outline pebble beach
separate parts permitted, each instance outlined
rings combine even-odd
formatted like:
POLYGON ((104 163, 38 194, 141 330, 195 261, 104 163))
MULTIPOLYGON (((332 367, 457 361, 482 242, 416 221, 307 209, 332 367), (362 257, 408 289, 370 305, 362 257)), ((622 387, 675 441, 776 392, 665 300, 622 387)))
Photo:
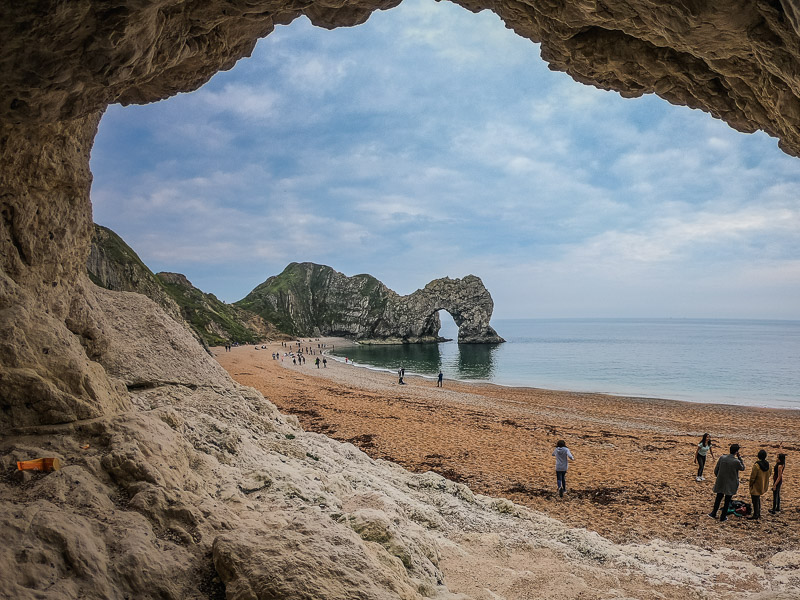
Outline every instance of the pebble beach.
POLYGON ((780 551, 800 549, 800 485, 793 473, 800 465, 800 411, 698 403, 444 381, 444 388, 438 388, 434 379, 406 375, 406 385, 399 385, 395 375, 328 359, 326 369, 314 366, 322 343, 344 345, 346 340, 328 338, 302 344, 314 350, 303 365, 293 365, 291 358, 273 359, 271 354, 289 350, 278 342, 256 350, 251 346, 212 349, 217 359, 237 382, 257 389, 283 412, 296 415, 304 428, 357 446, 373 458, 392 461, 414 472, 434 471, 481 494, 507 498, 573 526, 594 531, 617 543, 645 543, 656 538, 708 548, 731 547, 762 563, 780 551), (772 465, 778 452, 788 454, 780 514, 768 514, 772 499, 771 491, 764 495, 761 521, 732 517, 724 524, 707 517, 713 503, 714 464, 733 442, 740 444, 746 467, 736 499, 751 502, 746 482, 759 449, 764 448, 772 465), (556 492, 553 450, 558 439, 564 439, 575 457, 567 474, 567 493, 561 499, 556 492), (697 442, 707 430, 716 444, 705 470, 706 481, 697 482, 693 456, 697 442))

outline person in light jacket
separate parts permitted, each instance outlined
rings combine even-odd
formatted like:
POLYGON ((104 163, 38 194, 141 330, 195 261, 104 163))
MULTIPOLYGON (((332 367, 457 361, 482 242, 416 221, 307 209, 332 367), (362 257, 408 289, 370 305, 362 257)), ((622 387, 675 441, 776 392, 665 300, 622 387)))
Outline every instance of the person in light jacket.
POLYGON ((718 461, 715 467, 714 472, 716 476, 716 480, 713 490, 716 494, 714 506, 712 511, 709 516, 715 519, 721 502, 724 497, 724 502, 721 514, 719 520, 722 522, 727 520, 727 515, 732 496, 736 494, 739 485, 738 472, 745 470, 744 462, 739 453, 740 448, 738 444, 732 444, 730 447, 730 453, 722 456, 718 461))
POLYGON ((748 518, 751 520, 756 520, 760 519, 761 513, 761 497, 769 488, 769 481, 770 477, 769 468, 769 463, 766 459, 767 455, 766 450, 762 449, 758 452, 758 460, 753 466, 749 480, 749 489, 751 496, 753 508, 753 514, 748 518))
POLYGON ((575 460, 569 449, 567 448, 564 440, 559 440, 552 454, 552 456, 556 457, 556 470, 558 490, 560 497, 563 497, 563 495, 566 490, 565 477, 568 467, 568 460, 575 460))

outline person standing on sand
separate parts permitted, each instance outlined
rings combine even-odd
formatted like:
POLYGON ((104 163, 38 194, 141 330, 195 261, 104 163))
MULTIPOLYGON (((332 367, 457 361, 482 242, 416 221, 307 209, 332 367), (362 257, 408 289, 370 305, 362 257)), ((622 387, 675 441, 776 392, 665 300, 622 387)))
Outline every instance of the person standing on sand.
POLYGON ((315 360, 316 367, 319 369, 320 367, 320 360, 318 356, 315 360))
POLYGON ((437 387, 443 387, 443 373, 440 371, 438 374, 437 387))
POLYGON ((778 454, 776 465, 775 464, 773 475, 773 507, 769 511, 772 515, 780 511, 780 490, 782 483, 782 477, 785 466, 785 462, 786 454, 778 454))
POLYGON ((703 474, 704 468, 706 461, 706 456, 709 452, 713 459, 712 442, 709 433, 704 433, 695 453, 694 461, 698 466, 698 470, 696 478, 696 481, 705 481, 703 474))
POLYGON ((753 466, 749 480, 749 489, 751 496, 753 508, 753 514, 747 519, 756 520, 760 519, 761 513, 761 497, 769 488, 769 464, 766 458, 768 453, 762 448, 758 453, 758 459, 753 466))
POLYGON ((564 440, 559 440, 552 454, 556 459, 555 465, 557 478, 558 492, 560 497, 563 497, 564 492, 566 491, 565 476, 568 469, 568 460, 575 460, 569 449, 567 448, 564 440))
POLYGON ((713 491, 717 494, 712 512, 707 516, 716 519, 716 514, 722 500, 724 498, 723 508, 719 519, 721 523, 727 520, 728 509, 731 501, 732 496, 736 494, 739 485, 738 472, 745 470, 744 462, 739 453, 740 448, 738 444, 732 444, 730 447, 730 453, 722 456, 718 461, 715 467, 714 471, 716 479, 713 491))
POLYGON ((323 368, 327 368, 327 360, 324 356, 322 360, 323 366, 323 368))

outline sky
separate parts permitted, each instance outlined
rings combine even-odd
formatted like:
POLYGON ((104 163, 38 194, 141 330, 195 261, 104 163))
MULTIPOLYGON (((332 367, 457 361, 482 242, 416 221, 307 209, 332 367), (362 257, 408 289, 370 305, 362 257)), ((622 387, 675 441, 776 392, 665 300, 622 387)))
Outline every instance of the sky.
POLYGON ((314 27, 303 17, 260 40, 253 54, 196 91, 146 106, 110 107, 103 119, 92 154, 94 219, 120 234, 152 270, 182 272, 199 288, 232 303, 292 261, 320 262, 348 275, 370 273, 401 294, 411 293, 437 277, 479 275, 493 296, 496 318, 647 317, 800 319, 800 160, 783 154, 767 134, 740 134, 702 111, 673 106, 654 96, 632 99, 579 84, 563 73, 551 72, 540 58, 538 46, 509 32, 492 12, 473 14, 453 4, 428 0, 405 0, 397 9, 374 13, 366 25, 329 31, 314 27))

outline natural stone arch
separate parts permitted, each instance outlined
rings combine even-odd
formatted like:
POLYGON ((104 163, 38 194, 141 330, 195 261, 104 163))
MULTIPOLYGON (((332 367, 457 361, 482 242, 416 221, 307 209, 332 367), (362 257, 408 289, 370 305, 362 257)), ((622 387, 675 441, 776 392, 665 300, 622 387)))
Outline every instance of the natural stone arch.
POLYGON ((455 279, 447 277, 434 280, 421 289, 407 296, 397 298, 394 304, 387 309, 387 313, 395 316, 400 323, 407 324, 401 331, 401 337, 411 338, 436 339, 441 325, 438 312, 445 309, 452 317, 459 330, 458 343, 500 343, 504 341, 489 324, 493 310, 493 301, 490 294, 479 277, 468 274, 465 278, 455 279))

